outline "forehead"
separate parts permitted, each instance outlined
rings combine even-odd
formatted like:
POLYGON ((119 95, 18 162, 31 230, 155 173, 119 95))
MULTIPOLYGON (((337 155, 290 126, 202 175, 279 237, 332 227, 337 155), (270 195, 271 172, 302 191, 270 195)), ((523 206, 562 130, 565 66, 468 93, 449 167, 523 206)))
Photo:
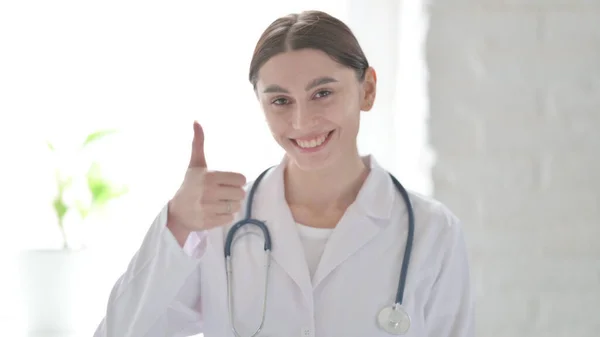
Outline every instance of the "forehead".
POLYGON ((276 55, 270 59, 263 65, 258 73, 257 88, 260 92, 262 88, 275 84, 293 89, 301 87, 304 88, 306 84, 312 81, 316 78, 327 76, 332 77, 341 82, 353 78, 354 73, 353 70, 340 64, 335 61, 325 53, 319 50, 309 49, 303 49, 281 53, 276 55))

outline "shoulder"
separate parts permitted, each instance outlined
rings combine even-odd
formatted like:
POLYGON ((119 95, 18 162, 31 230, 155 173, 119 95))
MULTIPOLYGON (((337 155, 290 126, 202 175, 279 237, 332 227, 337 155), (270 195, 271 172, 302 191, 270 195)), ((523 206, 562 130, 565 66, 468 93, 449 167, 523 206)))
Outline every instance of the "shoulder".
POLYGON ((453 231, 460 230, 461 222, 457 215, 446 205, 437 199, 412 191, 407 191, 409 195, 416 217, 417 213, 424 220, 426 225, 435 227, 434 229, 438 231, 453 231))
POLYGON ((457 215, 446 205, 440 201, 432 197, 426 196, 412 191, 408 191, 413 206, 415 219, 415 241, 418 241, 423 254, 429 258, 431 263, 438 266, 449 255, 457 250, 461 251, 465 250, 464 243, 463 224, 457 215))

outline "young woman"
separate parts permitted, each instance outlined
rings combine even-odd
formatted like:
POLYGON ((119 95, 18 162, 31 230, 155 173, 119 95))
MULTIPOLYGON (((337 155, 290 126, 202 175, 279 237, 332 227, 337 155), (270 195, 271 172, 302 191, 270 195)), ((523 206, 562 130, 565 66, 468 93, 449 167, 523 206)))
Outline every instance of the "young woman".
POLYGON ((469 337, 474 335, 474 308, 466 248, 459 220, 440 202, 409 192, 407 204, 401 188, 373 157, 359 155, 357 148, 360 114, 373 106, 376 94, 376 76, 353 34, 345 24, 323 12, 309 11, 279 18, 269 26, 258 41, 250 67, 249 77, 274 138, 286 152, 285 157, 259 180, 247 184, 245 176, 237 173, 209 171, 203 148, 204 134, 199 124, 195 123, 190 164, 181 187, 152 224, 143 243, 110 295, 106 316, 95 333, 95 337, 177 337, 203 333, 205 337, 222 336, 389 336, 395 333, 407 336, 469 337), (236 222, 246 217, 249 210, 253 219, 264 221, 265 229, 248 223, 228 238, 230 230, 236 222), (269 234, 271 245, 265 244, 264 234, 269 234), (414 218, 414 230, 408 225, 414 218))

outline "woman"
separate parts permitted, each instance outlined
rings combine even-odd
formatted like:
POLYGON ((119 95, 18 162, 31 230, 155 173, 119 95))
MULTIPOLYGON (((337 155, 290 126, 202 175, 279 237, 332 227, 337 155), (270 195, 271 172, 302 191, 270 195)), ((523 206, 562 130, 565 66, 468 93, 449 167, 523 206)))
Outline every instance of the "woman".
MULTIPOLYGON (((407 240, 408 209, 389 176, 372 156, 360 157, 357 147, 360 113, 372 109, 376 94, 376 76, 352 33, 345 24, 323 12, 309 11, 280 18, 271 24, 258 41, 250 67, 249 77, 275 140, 285 149, 286 155, 279 165, 269 170, 256 189, 251 217, 266 221, 272 240, 269 274, 265 279, 263 235, 243 235, 261 233, 249 225, 236 232, 232 250, 231 307, 228 296, 228 282, 224 252, 226 237, 233 223, 244 216, 249 187, 244 176, 238 173, 209 171, 203 148, 204 136, 200 125, 195 123, 190 165, 181 187, 155 220, 138 252, 111 292, 106 316, 96 331, 95 337, 130 337, 186 336, 202 333, 206 336, 250 336, 259 329, 259 336, 390 336, 377 320, 380 310, 394 303, 407 240), (267 281, 265 314, 263 318, 265 282, 267 281)), ((473 337, 473 304, 466 251, 459 220, 439 202, 410 193, 415 219, 414 239, 403 299, 404 309, 410 317, 410 328, 405 336, 473 337)))

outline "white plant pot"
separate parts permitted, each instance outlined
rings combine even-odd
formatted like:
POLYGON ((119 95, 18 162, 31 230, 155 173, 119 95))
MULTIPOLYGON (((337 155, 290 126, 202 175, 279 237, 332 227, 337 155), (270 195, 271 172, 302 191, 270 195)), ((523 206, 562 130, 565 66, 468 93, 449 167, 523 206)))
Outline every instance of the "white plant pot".
POLYGON ((86 251, 51 250, 35 250, 22 252, 19 260, 20 292, 20 297, 23 301, 26 327, 31 334, 40 333, 51 333, 68 334, 80 331, 87 325, 85 313, 86 309, 89 305, 85 303, 88 296, 93 289, 89 289, 89 280, 94 271, 90 268, 93 263, 89 259, 86 251))

